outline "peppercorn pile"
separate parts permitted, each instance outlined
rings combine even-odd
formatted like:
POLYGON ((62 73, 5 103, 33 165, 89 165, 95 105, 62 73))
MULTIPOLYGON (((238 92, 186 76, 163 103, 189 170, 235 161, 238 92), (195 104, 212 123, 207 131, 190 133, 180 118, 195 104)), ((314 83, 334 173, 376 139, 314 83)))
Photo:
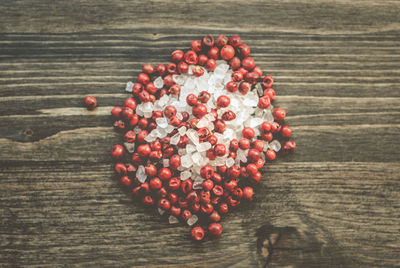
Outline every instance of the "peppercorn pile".
MULTIPOLYGON (((267 161, 273 161, 278 151, 282 154, 287 154, 296 148, 295 141, 289 140, 292 130, 283 121, 287 113, 282 109, 273 107, 271 102, 276 98, 271 75, 265 75, 250 56, 250 48, 242 42, 239 36, 228 37, 220 35, 216 41, 210 34, 199 40, 192 40, 189 51, 176 50, 171 53, 171 63, 158 65, 144 64, 136 83, 128 82, 125 90, 133 95, 127 98, 122 105, 112 109, 111 114, 115 119, 114 128, 122 134, 124 142, 113 146, 111 154, 116 161, 115 170, 120 176, 121 183, 130 189, 137 200, 148 206, 157 207, 160 214, 166 213, 171 224, 181 221, 192 227, 191 235, 194 240, 202 240, 205 235, 204 226, 210 236, 219 236, 222 231, 220 218, 241 203, 253 200, 253 187, 259 183, 262 177, 260 170, 267 161)), ((86 103, 92 110, 96 105, 96 99, 87 98, 86 103)))

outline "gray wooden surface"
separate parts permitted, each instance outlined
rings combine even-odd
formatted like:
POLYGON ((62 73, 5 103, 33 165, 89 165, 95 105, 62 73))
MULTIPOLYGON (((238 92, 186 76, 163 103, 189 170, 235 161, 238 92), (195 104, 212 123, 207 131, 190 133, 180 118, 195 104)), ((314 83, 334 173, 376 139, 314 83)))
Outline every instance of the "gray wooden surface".
POLYGON ((134 266, 171 267, 184 266, 217 267, 394 267, 400 263, 400 139, 400 2, 396 1, 239 1, 219 1, 211 4, 204 1, 99 1, 3 0, 0 4, 0 266, 134 266), (110 109, 125 99, 124 84, 138 74, 142 63, 166 63, 173 48, 188 48, 189 42, 209 33, 239 34, 250 47, 258 65, 276 78, 277 105, 286 109, 298 148, 295 154, 267 165, 254 202, 241 207, 223 220, 224 231, 222 238, 197 244, 189 240, 189 228, 185 226, 172 226, 154 212, 133 203, 130 195, 122 190, 113 173, 108 151, 118 138, 111 128, 110 109), (96 95, 100 106, 96 111, 88 112, 81 105, 86 94, 96 95))

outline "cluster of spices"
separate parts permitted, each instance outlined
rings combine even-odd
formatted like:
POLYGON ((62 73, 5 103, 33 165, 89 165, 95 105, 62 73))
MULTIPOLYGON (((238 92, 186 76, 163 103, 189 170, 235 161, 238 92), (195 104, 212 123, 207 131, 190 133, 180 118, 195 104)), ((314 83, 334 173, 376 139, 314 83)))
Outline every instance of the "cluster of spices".
MULTIPOLYGON (((202 240, 206 233, 212 236, 221 236, 222 228, 220 218, 242 202, 253 200, 253 187, 259 183, 262 177, 260 170, 267 161, 273 161, 278 151, 282 154, 286 154, 296 149, 296 143, 289 139, 292 131, 283 121, 286 115, 285 109, 273 108, 271 102, 276 98, 271 75, 263 76, 263 72, 250 55, 250 47, 242 42, 239 36, 227 37, 221 34, 216 41, 210 34, 199 40, 192 40, 189 51, 176 50, 171 53, 171 63, 158 65, 144 64, 135 84, 128 81, 126 90, 133 95, 127 98, 122 105, 112 109, 111 114, 115 118, 114 127, 123 134, 124 143, 113 146, 111 153, 116 162, 115 170, 120 176, 121 183, 131 189, 133 195, 145 205, 157 207, 160 214, 168 215, 171 224, 183 221, 192 227, 191 235, 194 240, 202 240)), ((88 96, 86 102, 88 108, 93 108, 95 101, 88 96)))

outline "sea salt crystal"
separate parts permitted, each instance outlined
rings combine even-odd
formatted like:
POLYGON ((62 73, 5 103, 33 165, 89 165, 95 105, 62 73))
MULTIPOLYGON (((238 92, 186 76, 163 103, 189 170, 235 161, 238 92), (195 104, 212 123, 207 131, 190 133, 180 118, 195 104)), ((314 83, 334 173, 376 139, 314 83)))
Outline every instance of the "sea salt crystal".
POLYGON ((187 144, 186 149, 187 153, 191 153, 195 151, 196 151, 196 147, 195 146, 191 144, 187 144))
POLYGON ((162 128, 166 128, 168 126, 168 122, 166 118, 164 117, 160 117, 162 118, 156 118, 156 120, 155 120, 158 126, 162 128))
POLYGON ((204 142, 202 143, 201 143, 196 146, 199 153, 200 152, 204 152, 208 150, 213 146, 210 145, 212 144, 208 142, 204 142))
POLYGON ((165 95, 162 96, 158 101, 158 106, 159 104, 162 108, 163 107, 169 102, 170 98, 169 96, 165 94, 165 95))
POLYGON ((270 123, 274 122, 274 118, 270 109, 268 109, 264 110, 264 112, 263 117, 262 117, 264 121, 266 121, 270 123))
POLYGON ((255 117, 251 118, 249 122, 249 126, 252 128, 256 128, 262 124, 264 122, 262 118, 258 117, 255 117))
MULTIPOLYGON (((144 140, 149 143, 155 141, 157 138, 157 136, 153 131, 145 137, 144 140)), ((132 152, 134 151, 130 152, 130 153, 134 153, 132 152)))
POLYGON ((173 75, 172 77, 175 83, 181 86, 185 83, 186 77, 187 76, 181 75, 173 75))
POLYGON ((201 157, 200 153, 196 152, 192 155, 192 157, 193 163, 197 165, 199 165, 200 161, 201 161, 201 157))
POLYGON ((193 182, 193 188, 194 190, 198 190, 203 188, 202 185, 202 184, 204 180, 204 179, 200 177, 196 177, 193 182))
POLYGON ((136 175, 136 176, 141 183, 144 183, 146 181, 147 177, 147 175, 145 173, 145 169, 143 165, 140 165, 137 170, 136 175))
POLYGON ((241 161, 245 163, 247 162, 247 156, 246 158, 247 154, 246 151, 241 149, 238 149, 237 152, 237 158, 241 161))
POLYGON ((194 225, 198 220, 198 219, 197 215, 193 215, 187 220, 187 224, 190 226, 194 225))
POLYGON ((187 170, 182 172, 181 171, 180 178, 182 181, 190 178, 192 174, 190 171, 187 170))
POLYGON ((197 131, 196 131, 193 129, 189 129, 186 133, 187 137, 188 135, 189 140, 190 140, 196 145, 200 144, 199 143, 199 137, 197 131))
POLYGON ((178 131, 179 135, 181 136, 185 135, 186 131, 187 128, 184 126, 183 126, 179 128, 178 131))
POLYGON ((168 219, 169 223, 171 224, 175 224, 179 223, 179 222, 178 218, 172 215, 170 215, 168 219))
POLYGON ((165 130, 167 133, 173 132, 172 131, 176 128, 174 126, 170 125, 168 125, 165 130))
POLYGON ((201 128, 206 127, 208 126, 209 122, 208 118, 206 118, 205 116, 201 118, 197 124, 197 128, 201 128))
POLYGON ((278 152, 281 148, 281 145, 279 141, 275 140, 274 140, 269 143, 269 147, 270 149, 276 151, 274 152, 278 152))
POLYGON ((175 135, 171 137, 170 142, 170 144, 175 145, 177 145, 179 143, 181 135, 180 137, 179 133, 176 133, 175 135))
POLYGON ((161 89, 163 86, 164 85, 163 80, 161 76, 160 76, 156 78, 153 83, 154 83, 154 86, 159 89, 161 89))
POLYGON ((165 167, 169 167, 169 159, 163 159, 163 166, 165 167))
POLYGON ((176 116, 178 119, 183 120, 183 117, 182 113, 177 113, 176 116))
POLYGON ((233 158, 229 158, 227 159, 226 160, 226 165, 228 168, 234 165, 235 161, 233 158))
POLYGON ((193 164, 192 155, 190 154, 186 154, 181 157, 181 165, 186 168, 190 168, 193 164))
POLYGON ((132 89, 134 84, 130 81, 128 82, 127 82, 125 90, 127 92, 132 93, 132 89))
POLYGON ((125 142, 124 145, 126 149, 129 153, 134 153, 135 147, 135 143, 131 143, 125 142))
POLYGON ((259 96, 263 96, 264 95, 264 91, 261 85, 261 83, 258 83, 256 84, 254 89, 255 89, 259 96))
POLYGON ((179 148, 178 150, 178 154, 181 155, 181 156, 186 154, 187 153, 185 148, 179 148))
POLYGON ((165 212, 166 211, 160 208, 158 208, 158 211, 160 215, 163 215, 165 212))

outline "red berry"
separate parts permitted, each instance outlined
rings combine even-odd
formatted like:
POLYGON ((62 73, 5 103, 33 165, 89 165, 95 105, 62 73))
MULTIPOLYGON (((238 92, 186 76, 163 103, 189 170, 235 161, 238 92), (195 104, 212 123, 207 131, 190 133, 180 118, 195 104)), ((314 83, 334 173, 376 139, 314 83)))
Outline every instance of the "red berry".
POLYGON ((168 168, 164 167, 160 169, 158 173, 158 177, 162 180, 164 181, 170 179, 172 175, 171 170, 168 168))
POLYGON ((157 177, 152 177, 154 178, 150 179, 149 185, 151 189, 156 190, 160 189, 162 186, 162 181, 157 177))
POLYGON ((84 100, 85 105, 88 110, 92 110, 97 107, 97 101, 95 97, 91 96, 86 96, 84 100))
POLYGON ((142 67, 142 71, 147 74, 150 75, 154 73, 155 69, 153 65, 148 63, 144 64, 142 67))
POLYGON ((207 35, 203 37, 202 40, 202 46, 205 47, 209 47, 207 48, 213 47, 215 42, 213 37, 211 35, 207 35))
POLYGON ((157 169, 155 165, 151 164, 147 164, 145 167, 145 172, 147 176, 152 177, 156 176, 157 174, 157 169))
POLYGON ((194 76, 199 77, 203 75, 204 73, 204 69, 200 66, 197 65, 193 67, 192 71, 194 76))
POLYGON ((271 150, 267 150, 265 153, 265 155, 267 159, 272 161, 273 160, 276 158, 276 155, 275 151, 271 150))
POLYGON ((223 120, 218 119, 214 121, 214 131, 222 134, 225 130, 226 129, 226 125, 223 120))
POLYGON ((179 63, 177 67, 177 71, 181 74, 186 74, 188 72, 189 66, 188 64, 183 61, 179 62, 179 63))
POLYGON ((209 61, 208 59, 206 63, 205 66, 206 64, 206 69, 211 72, 212 71, 214 71, 216 67, 217 63, 216 65, 216 60, 214 59, 209 59, 209 61))
POLYGON ((164 110, 164 115, 168 118, 172 117, 170 116, 175 116, 177 112, 176 108, 174 106, 171 105, 167 106, 164 110))
POLYGON ((201 53, 198 57, 198 64, 202 66, 205 66, 208 60, 208 57, 206 55, 202 54, 201 53))
POLYGON ((229 40, 229 44, 233 46, 234 47, 238 47, 241 43, 241 39, 240 37, 235 35, 236 36, 232 36, 229 40))
POLYGON ((192 50, 187 51, 184 55, 184 59, 185 61, 188 65, 194 65, 198 63, 198 57, 196 52, 192 50))
POLYGON ((165 198, 161 198, 158 202, 158 207, 161 209, 166 210, 166 211, 170 209, 171 205, 169 200, 165 198))
POLYGON ((209 179, 214 175, 214 171, 211 165, 207 165, 203 166, 200 170, 200 174, 203 178, 208 179, 209 179))
POLYGON ((250 47, 248 45, 244 44, 239 44, 241 45, 237 46, 237 50, 240 57, 244 58, 249 56, 250 54, 250 47))
POLYGON ((135 142, 136 138, 136 135, 134 131, 130 130, 131 131, 126 132, 124 136, 124 140, 129 143, 131 143, 135 142))
POLYGON ((145 85, 150 82, 150 78, 149 78, 148 74, 144 73, 140 73, 137 77, 137 79, 138 83, 142 83, 140 84, 145 85))
POLYGON ((247 157, 248 161, 252 162, 256 162, 259 158, 260 160, 260 151, 257 150, 252 148, 248 151, 248 155, 247 157))
POLYGON ((250 127, 245 127, 242 131, 242 135, 244 138, 251 139, 255 136, 255 131, 250 127))
POLYGON ((174 63, 169 63, 167 66, 167 70, 169 74, 176 74, 177 72, 177 65, 174 63))
POLYGON ((221 157, 225 155, 226 153, 226 148, 224 144, 217 144, 214 149, 216 156, 221 157))
POLYGON ((160 64, 156 66, 156 70, 157 72, 160 76, 164 76, 164 75, 166 71, 166 66, 164 64, 160 64))
POLYGON ((255 62, 253 58, 249 57, 247 57, 242 60, 242 65, 245 69, 249 71, 253 70, 255 66, 255 62))
POLYGON ((258 107, 261 109, 266 109, 270 106, 271 102, 270 104, 270 98, 268 96, 264 96, 260 98, 259 97, 258 107))
POLYGON ((242 95, 246 95, 249 91, 251 88, 251 87, 250 83, 243 81, 241 82, 240 83, 238 89, 239 91, 242 95))
POLYGON ((226 84, 226 89, 230 92, 236 92, 238 90, 238 86, 236 82, 235 81, 231 81, 226 84))
POLYGON ((240 68, 241 64, 241 60, 237 57, 233 57, 230 61, 229 63, 232 69, 232 70, 236 70, 240 68))
POLYGON ((212 190, 213 194, 216 196, 222 196, 224 192, 223 187, 219 185, 215 185, 212 190))
POLYGON ((196 104, 192 109, 192 113, 195 117, 200 118, 201 118, 207 114, 207 108, 204 104, 200 103, 196 104))
POLYGON ((217 223, 211 223, 208 228, 209 233, 214 236, 220 236, 222 232, 222 228, 221 224, 217 223))
POLYGON ((233 58, 235 54, 235 52, 234 48, 230 45, 224 45, 226 46, 222 47, 220 54, 222 59, 227 60, 229 60, 233 58))
POLYGON ((118 144, 113 146, 111 152, 111 156, 116 159, 122 158, 124 154, 124 147, 118 144))
POLYGON ((249 139, 245 138, 241 138, 243 139, 240 139, 239 144, 240 149, 245 150, 249 149, 250 147, 250 143, 249 139))
POLYGON ((210 221, 217 222, 219 222, 221 218, 219 214, 215 209, 209 216, 210 221))
POLYGON ((172 155, 169 160, 169 165, 171 169, 175 170, 179 169, 178 168, 181 164, 181 156, 177 154, 173 155, 172 155))
POLYGON ((272 87, 274 80, 272 76, 271 75, 268 75, 264 76, 264 77, 262 81, 262 84, 265 89, 272 87))
POLYGON ((120 178, 120 182, 126 186, 130 186, 132 182, 132 180, 127 176, 123 176, 120 178))
POLYGON ((249 175, 253 176, 254 175, 258 172, 258 166, 257 168, 256 164, 252 163, 250 164, 248 164, 246 168, 246 172, 247 171, 249 175))
POLYGON ((207 56, 211 59, 218 60, 219 58, 219 48, 217 47, 213 47, 211 48, 210 48, 207 54, 207 56))
POLYGON ((225 214, 228 213, 229 209, 228 204, 226 203, 221 203, 219 206, 219 211, 221 214, 225 214))
POLYGON ((194 227, 191 231, 191 235, 192 239, 196 240, 197 241, 201 241, 204 237, 204 229, 200 227, 194 227))
POLYGON ((140 157, 144 157, 148 156, 151 152, 151 149, 149 145, 147 144, 143 144, 139 146, 138 145, 137 152, 138 153, 140 157))
POLYGON ((190 44, 191 49, 196 52, 197 52, 201 51, 202 47, 201 41, 199 40, 193 40, 190 44))
POLYGON ((270 123, 266 121, 265 121, 261 124, 260 128, 261 132, 266 133, 266 132, 270 132, 272 127, 270 123))
POLYGON ((214 184, 212 180, 208 179, 204 181, 203 180, 202 186, 205 191, 210 191, 214 186, 214 184))
POLYGON ((276 94, 275 90, 271 88, 268 88, 264 90, 264 96, 267 96, 271 99, 269 100, 274 100, 276 96, 276 94))
POLYGON ((261 152, 263 151, 264 147, 265 146, 263 141, 261 140, 255 140, 253 143, 253 148, 261 152))
POLYGON ((230 104, 230 98, 224 95, 222 95, 217 98, 217 106, 220 107, 225 108, 229 106, 230 104))
POLYGON ((126 175, 127 173, 127 168, 125 164, 121 163, 116 163, 114 169, 116 172, 117 173, 120 175, 126 175))
POLYGON ((147 194, 144 198, 143 196, 142 202, 146 205, 150 206, 154 205, 154 201, 152 197, 148 195, 147 194))
POLYGON ((281 135, 284 137, 290 137, 292 132, 292 131, 290 127, 286 125, 287 126, 283 126, 281 130, 281 135))
POLYGON ((122 107, 118 106, 114 107, 111 111, 112 116, 116 118, 120 118, 121 116, 122 111, 122 107))
POLYGON ((237 150, 239 147, 239 141, 238 143, 237 139, 232 139, 234 140, 231 140, 229 148, 231 151, 237 151, 237 150))
POLYGON ((277 108, 273 110, 273 114, 274 118, 276 121, 280 121, 284 119, 286 116, 286 111, 284 109, 280 108, 277 108))
POLYGON ((243 188, 243 197, 246 199, 252 201, 250 200, 254 200, 253 199, 254 192, 252 187, 247 187, 243 188))
POLYGON ((168 187, 169 189, 175 191, 173 190, 177 190, 179 189, 181 184, 181 180, 179 178, 175 177, 174 177, 170 179, 169 179, 168 183, 168 187))
POLYGON ((216 42, 216 46, 220 48, 221 48, 226 45, 227 45, 228 41, 228 38, 226 36, 222 35, 221 35, 217 38, 216 42))
POLYGON ((171 56, 171 60, 174 62, 178 62, 182 61, 184 56, 184 52, 181 50, 176 50, 172 52, 171 56))

